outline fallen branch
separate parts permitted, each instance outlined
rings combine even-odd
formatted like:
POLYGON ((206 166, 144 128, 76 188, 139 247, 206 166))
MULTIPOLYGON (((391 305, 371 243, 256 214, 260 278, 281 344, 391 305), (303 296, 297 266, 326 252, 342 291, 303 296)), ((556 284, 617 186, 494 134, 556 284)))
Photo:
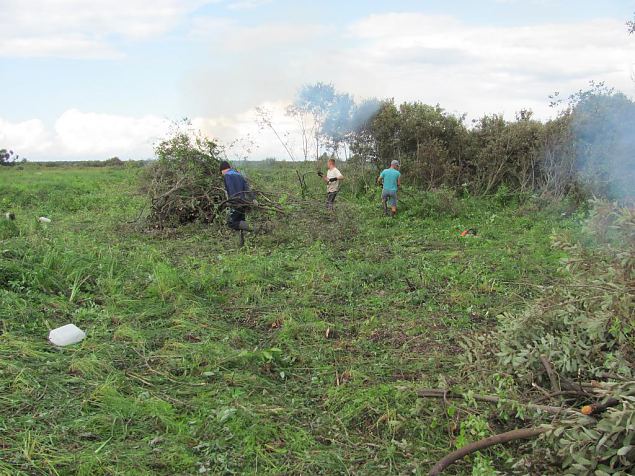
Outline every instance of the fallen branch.
MULTIPOLYGON (((558 374, 548 360, 546 356, 540 355, 539 359, 546 371, 551 383, 552 391, 556 394, 562 394, 561 391, 574 392, 578 394, 585 394, 584 388, 584 384, 581 385, 565 377, 558 374)), ((613 378, 612 376, 607 378, 613 378)))
POLYGON ((550 427, 535 427, 537 428, 518 429, 488 437, 469 444, 447 455, 436 463, 427 475, 432 476, 436 476, 441 474, 448 466, 470 454, 495 445, 506 443, 517 440, 533 438, 550 430, 550 427))
POLYGON ((561 390, 558 380, 557 376, 546 356, 540 354, 540 360, 547 373, 549 380, 550 380, 552 392, 560 392, 561 390))
MULTIPOLYGON (((543 405, 532 403, 525 403, 512 400, 501 399, 500 397, 489 395, 473 395, 472 397, 474 400, 497 404, 503 402, 515 403, 531 409, 537 410, 556 415, 564 413, 569 414, 580 414, 577 410, 561 407, 543 405)), ((418 396, 429 398, 443 398, 464 399, 465 397, 458 393, 440 389, 421 389, 417 391, 418 396)))

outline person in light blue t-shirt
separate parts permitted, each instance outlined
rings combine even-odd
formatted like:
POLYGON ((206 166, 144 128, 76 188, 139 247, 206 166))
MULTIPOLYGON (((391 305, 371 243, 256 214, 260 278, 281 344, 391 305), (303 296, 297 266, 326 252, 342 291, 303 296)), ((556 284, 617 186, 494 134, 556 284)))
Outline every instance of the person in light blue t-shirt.
POLYGON ((390 205, 391 209, 391 215, 394 217, 397 211, 397 196, 398 190, 401 185, 400 179, 401 175, 399 171, 399 163, 397 160, 393 160, 389 168, 382 171, 377 180, 383 184, 382 197, 382 202, 385 214, 388 215, 388 210, 387 206, 390 205))

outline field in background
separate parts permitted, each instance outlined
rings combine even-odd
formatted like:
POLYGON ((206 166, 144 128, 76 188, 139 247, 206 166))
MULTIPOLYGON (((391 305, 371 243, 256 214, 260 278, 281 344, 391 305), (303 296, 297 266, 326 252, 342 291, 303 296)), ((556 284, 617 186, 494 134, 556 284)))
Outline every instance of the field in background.
MULTIPOLYGON (((236 235, 222 227, 193 225, 161 234, 145 232, 136 221, 144 209, 144 198, 136 194, 138 167, 28 167, 0 169, 0 211, 15 211, 17 220, 0 228, 0 474, 232 474, 260 472, 267 474, 421 474, 456 444, 453 411, 442 402, 417 400, 416 388, 460 384, 462 377, 455 364, 462 334, 495 326, 497 313, 521 309, 534 298, 537 286, 555 282, 561 253, 550 248, 550 234, 576 225, 574 219, 561 217, 561 210, 540 211, 502 193, 488 199, 404 191, 401 214, 394 220, 380 215, 378 189, 356 196, 344 188, 335 217, 322 210, 322 185, 311 173, 307 183, 317 211, 309 208, 304 219, 281 217, 269 235, 249 237, 246 248, 238 249, 236 235), (72 322, 86 331, 89 337, 79 345, 58 350, 47 342, 48 330, 72 322), (459 231, 476 227, 479 236, 460 238, 459 231), (52 218, 49 226, 36 222, 38 215, 52 218)), ((260 189, 276 191, 282 204, 298 191, 293 164, 246 169, 260 189)), ((506 451, 488 454, 502 465, 506 451)), ((466 464, 453 471, 470 472, 466 464)))

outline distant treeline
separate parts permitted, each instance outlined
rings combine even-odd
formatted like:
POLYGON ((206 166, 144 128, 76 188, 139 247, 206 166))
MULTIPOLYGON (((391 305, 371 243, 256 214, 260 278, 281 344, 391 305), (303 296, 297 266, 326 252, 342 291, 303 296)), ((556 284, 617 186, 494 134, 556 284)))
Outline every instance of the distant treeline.
POLYGON ((105 160, 66 161, 54 161, 38 162, 28 161, 29 164, 37 165, 47 167, 100 167, 125 166, 132 167, 136 166, 141 167, 149 162, 146 160, 122 160, 117 157, 113 157, 105 160))

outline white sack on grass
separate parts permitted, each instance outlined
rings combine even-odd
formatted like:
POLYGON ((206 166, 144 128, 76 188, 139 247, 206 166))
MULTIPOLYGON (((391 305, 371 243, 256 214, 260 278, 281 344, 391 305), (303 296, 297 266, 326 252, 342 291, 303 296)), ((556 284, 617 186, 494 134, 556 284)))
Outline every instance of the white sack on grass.
POLYGON ((49 334, 49 341, 53 344, 59 346, 65 346, 81 342, 86 337, 86 333, 73 324, 68 324, 61 327, 51 330, 49 334))

